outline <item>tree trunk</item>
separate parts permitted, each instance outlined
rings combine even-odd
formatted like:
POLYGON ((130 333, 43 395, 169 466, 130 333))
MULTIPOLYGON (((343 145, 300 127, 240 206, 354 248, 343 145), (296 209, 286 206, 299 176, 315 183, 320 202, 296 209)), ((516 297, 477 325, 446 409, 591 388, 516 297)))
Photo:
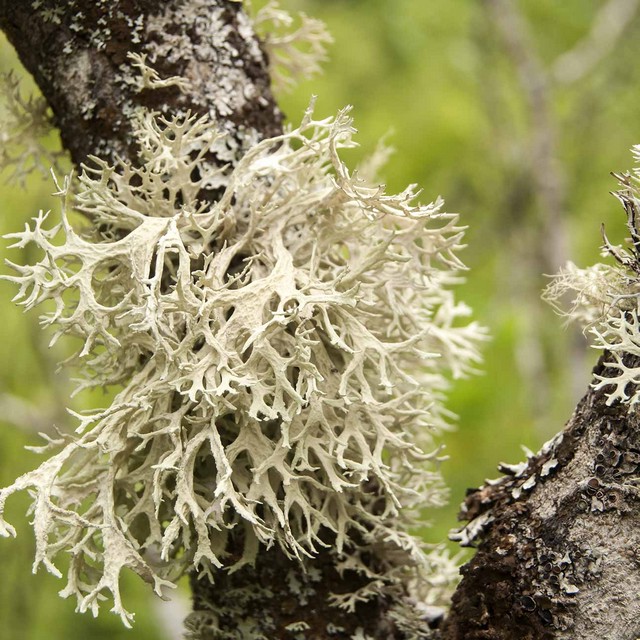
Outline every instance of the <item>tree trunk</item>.
POLYGON ((232 0, 112 0, 105 2, 90 0, 70 0, 64 3, 53 0, 22 1, 0 0, 0 26, 16 50, 24 66, 33 76, 51 107, 65 147, 78 168, 92 154, 110 162, 115 155, 135 157, 135 141, 131 134, 131 118, 137 107, 147 107, 163 114, 191 112, 200 115, 209 114, 225 132, 233 134, 238 144, 238 158, 259 140, 282 132, 282 117, 271 92, 267 59, 240 4, 232 0), (176 76, 187 79, 188 85, 139 90, 134 80, 129 53, 144 54, 161 78, 176 76))
MULTIPOLYGON (((442 631, 442 640, 536 640, 541 639, 592 640, 596 638, 635 640, 640 636, 640 509, 640 418, 636 410, 625 405, 606 406, 606 389, 586 393, 564 430, 521 465, 500 465, 505 476, 468 494, 460 516, 469 523, 453 536, 463 544, 478 546, 475 557, 462 568, 463 579, 454 595, 451 611, 442 631)), ((593 372, 606 377, 616 374, 605 366, 611 358, 605 354, 593 372)), ((629 358, 628 366, 639 366, 629 358)))
MULTIPOLYGON (((211 158, 220 165, 232 165, 259 140, 282 133, 282 117, 271 92, 267 57, 240 3, 232 0, 111 0, 107 3, 94 0, 71 0, 63 5, 57 0, 16 1, 0 0, 0 24, 27 70, 31 72, 50 105, 64 145, 77 168, 90 163, 92 155, 110 162, 118 156, 135 161, 137 149, 130 122, 137 108, 145 107, 165 115, 184 113, 208 114, 224 132, 232 135, 237 145, 232 158, 211 158), (136 87, 129 53, 144 55, 161 78, 177 76, 189 82, 153 89, 136 87)), ((354 571, 338 570, 339 557, 329 548, 305 563, 288 559, 278 548, 260 550, 255 567, 245 567, 231 574, 220 569, 214 582, 191 575, 194 609, 187 622, 188 637, 200 640, 220 637, 220 628, 231 637, 291 638, 294 630, 307 628, 305 639, 363 637, 392 639, 400 636, 388 613, 391 603, 383 596, 357 605, 354 611, 346 612, 330 605, 331 594, 353 593, 367 581, 354 571)), ((214 199, 221 194, 213 191, 205 195, 214 199)))

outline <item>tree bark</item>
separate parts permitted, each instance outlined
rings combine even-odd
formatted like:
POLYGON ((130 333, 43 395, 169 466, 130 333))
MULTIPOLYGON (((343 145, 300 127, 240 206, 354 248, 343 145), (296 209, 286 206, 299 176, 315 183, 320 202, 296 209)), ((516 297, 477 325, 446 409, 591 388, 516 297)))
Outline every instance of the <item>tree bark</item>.
POLYGON ((135 142, 131 133, 131 118, 137 107, 146 107, 163 114, 194 113, 198 115, 209 114, 226 133, 231 133, 237 142, 236 160, 259 140, 282 132, 282 117, 271 92, 267 59, 240 4, 232 0, 111 0, 107 2, 96 0, 42 0, 30 1, 0 0, 0 27, 13 45, 26 69, 31 73, 51 107, 65 147, 78 167, 93 154, 109 162, 116 155, 135 158, 135 142), (138 90, 128 53, 144 54, 162 78, 179 76, 188 80, 188 87, 172 86, 164 88, 138 90))
POLYGON ((340 609, 330 603, 332 594, 351 593, 366 585, 368 580, 353 571, 339 572, 337 555, 330 550, 322 551, 311 561, 302 566, 299 561, 286 558, 278 549, 260 551, 254 566, 247 566, 235 573, 220 572, 214 583, 191 576, 191 583, 194 600, 194 610, 187 619, 187 638, 195 640, 216 640, 221 637, 240 638, 268 638, 272 640, 290 640, 293 636, 307 640, 350 640, 355 637, 364 637, 379 640, 404 640, 405 636, 398 631, 394 622, 388 615, 389 603, 381 598, 360 603, 353 612, 340 609), (219 635, 218 629, 227 632, 228 636, 219 635), (236 635, 242 628, 245 635, 236 635))
MULTIPOLYGON (((519 465, 500 465, 506 476, 469 493, 460 516, 469 523, 453 536, 464 545, 477 546, 476 556, 462 569, 463 578, 454 596, 451 611, 442 631, 442 640, 543 640, 551 639, 592 640, 596 638, 635 640, 640 636, 640 509, 640 417, 636 409, 623 405, 606 406, 606 389, 589 391, 580 402, 565 429, 525 462, 519 465)), ((607 377, 608 354, 603 355, 593 372, 607 377)), ((639 366, 630 359, 628 365, 639 366)))
MULTIPOLYGON (((78 170, 95 156, 110 162, 119 156, 135 163, 137 149, 130 118, 140 106, 168 116, 187 113, 208 114, 236 143, 224 156, 211 158, 220 165, 232 166, 257 141, 282 133, 282 117, 271 92, 267 57, 240 3, 232 0, 108 0, 30 1, 0 0, 0 26, 15 48, 25 67, 33 76, 50 105, 65 148, 78 170), (180 76, 189 84, 139 90, 127 53, 143 54, 161 78, 180 76)), ((352 593, 367 581, 354 571, 338 570, 340 557, 330 548, 304 563, 287 558, 280 549, 260 549, 255 567, 245 567, 231 574, 220 569, 214 582, 191 575, 194 610, 187 622, 189 638, 204 640, 220 637, 214 626, 229 634, 223 637, 253 637, 261 632, 262 637, 291 639, 296 622, 308 639, 349 639, 365 632, 370 638, 390 640, 402 637, 388 614, 390 603, 383 596, 358 605, 353 612, 345 612, 330 604, 331 594, 352 593)), ((216 199, 220 192, 211 191, 208 196, 216 199)), ((233 535, 229 551, 233 555, 233 535)))

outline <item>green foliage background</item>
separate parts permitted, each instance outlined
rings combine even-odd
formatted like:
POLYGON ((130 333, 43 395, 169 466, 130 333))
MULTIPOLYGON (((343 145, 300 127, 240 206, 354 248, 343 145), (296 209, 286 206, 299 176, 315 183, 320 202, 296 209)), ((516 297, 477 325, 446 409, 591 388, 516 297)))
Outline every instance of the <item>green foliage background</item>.
MULTIPOLYGON (((450 407, 459 417, 457 428, 443 439, 451 459, 442 466, 452 492, 451 507, 424 516, 435 525, 423 533, 430 542, 444 540, 466 489, 494 476, 498 461, 516 462, 523 457, 520 445, 534 449, 556 432, 569 417, 581 389, 585 390, 596 354, 589 353, 582 337, 563 329, 561 320, 538 299, 545 282, 538 258, 551 239, 542 224, 538 196, 531 177, 531 119, 519 80, 484 2, 462 0, 286 0, 287 9, 302 10, 327 22, 335 40, 323 76, 300 84, 293 93, 280 97, 283 108, 292 121, 297 123, 313 92, 318 95, 317 116, 326 116, 351 103, 362 148, 353 152, 353 165, 383 137, 397 150, 385 171, 388 188, 398 191, 411 181, 422 185, 424 202, 442 194, 450 211, 458 211, 469 228, 464 259, 471 270, 458 295, 473 307, 476 318, 489 328, 493 339, 484 347, 485 363, 481 376, 454 384, 450 407)), ((609 193, 616 185, 609 173, 631 167, 630 146, 640 140, 640 104, 636 98, 640 79, 640 15, 636 16, 614 48, 586 77, 571 85, 552 87, 551 112, 557 131, 557 167, 564 175, 566 200, 563 218, 569 243, 568 257, 582 266, 598 260, 599 226, 604 222, 614 242, 623 239, 623 218, 609 193)), ((24 514, 29 499, 24 495, 9 502, 9 519, 18 525, 17 541, 0 540, 0 640, 167 638, 155 617, 146 588, 132 577, 125 586, 131 608, 139 613, 133 633, 122 628, 118 619, 105 613, 97 620, 75 614, 73 603, 57 599, 58 581, 48 574, 29 575, 34 543, 24 514)), ((25 316, 9 302, 15 291, 4 281, 0 286, 0 393, 25 400, 39 419, 64 422, 60 412, 69 389, 65 372, 55 373, 53 364, 64 356, 64 344, 50 352, 33 316, 25 316)), ((534 52, 545 67, 587 35, 603 2, 594 0, 518 0, 530 26, 534 52)), ((14 426, 19 414, 4 403, 0 420, 0 482, 2 486, 37 463, 37 455, 24 451, 23 446, 38 443, 36 433, 14 426)), ((15 231, 40 208, 47 208, 53 184, 35 175, 24 190, 3 184, 0 233, 15 231)), ((19 66, 5 41, 0 45, 0 65, 4 71, 19 66)), ((81 402, 99 405, 105 400, 94 396, 81 402)), ((13 250, 11 260, 27 259, 13 250)))

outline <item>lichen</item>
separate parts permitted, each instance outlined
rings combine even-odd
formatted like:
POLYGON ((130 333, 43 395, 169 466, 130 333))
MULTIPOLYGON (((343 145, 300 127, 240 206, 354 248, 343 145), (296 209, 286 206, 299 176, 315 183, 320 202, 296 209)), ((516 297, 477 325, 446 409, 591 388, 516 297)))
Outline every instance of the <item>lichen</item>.
POLYGON ((254 28, 262 39, 269 58, 270 74, 277 89, 288 90, 304 79, 308 79, 321 72, 321 65, 327 58, 327 46, 334 41, 323 22, 300 12, 297 20, 288 12, 282 9, 277 1, 270 1, 257 12, 253 19, 254 28))
MULTIPOLYGON (((640 212, 640 170, 636 169, 631 173, 616 176, 622 188, 615 194, 623 206, 627 216, 627 228, 630 235, 628 248, 614 246, 604 235, 604 254, 614 258, 615 265, 600 264, 581 270, 571 263, 551 282, 544 295, 558 310, 563 308, 567 294, 571 293, 575 296, 568 311, 564 312, 568 320, 581 324, 593 347, 607 352, 608 358, 605 363, 608 368, 606 375, 595 375, 594 388, 601 389, 606 393, 608 406, 618 402, 634 405, 640 401, 640 368, 631 365, 628 356, 640 356, 640 233, 638 229, 638 216, 640 212)), ((640 161, 640 146, 635 146, 632 151, 636 162, 640 161)))
POLYGON ((0 171, 5 172, 8 180, 24 186, 26 177, 35 170, 47 177, 51 166, 58 166, 64 154, 58 150, 50 150, 41 142, 53 129, 51 123, 50 110, 43 96, 33 95, 25 98, 18 79, 12 72, 0 74, 0 171))
POLYGON ((132 79, 128 78, 124 79, 131 81, 138 91, 160 89, 174 86, 183 91, 187 91, 191 88, 188 80, 179 76, 173 76, 166 78, 161 78, 156 70, 151 67, 147 62, 147 54, 142 54, 129 52, 127 57, 131 62, 131 67, 139 72, 132 79))
MULTIPOLYGON (((41 212, 25 230, 11 235, 17 248, 35 244, 45 256, 34 265, 11 265, 17 274, 8 278, 20 287, 16 298, 27 310, 52 301, 55 307, 42 315, 42 324, 54 328, 53 341, 66 334, 81 339, 75 361, 83 374, 77 390, 95 386, 121 388, 107 409, 79 414, 77 433, 53 439, 43 449, 57 452, 0 493, 0 516, 7 498, 18 490, 30 489, 36 545, 36 563, 57 574, 55 559, 62 552, 71 556, 64 596, 76 596, 79 610, 96 612, 105 592, 112 593, 115 610, 127 625, 132 617, 120 601, 119 574, 127 566, 160 590, 194 565, 207 575, 229 563, 227 543, 233 530, 243 531, 244 550, 234 567, 251 562, 261 547, 277 545, 291 557, 313 557, 330 532, 346 567, 367 571, 366 548, 387 547, 389 575, 372 575, 370 587, 337 603, 346 608, 408 575, 391 561, 394 547, 411 559, 410 572, 431 570, 434 562, 408 532, 413 509, 444 502, 433 435, 449 418, 441 402, 448 383, 444 374, 464 375, 478 358, 475 344, 483 334, 475 323, 465 324, 468 308, 455 301, 449 286, 459 281, 461 229, 455 215, 442 212, 442 202, 419 206, 413 186, 396 196, 348 171, 339 151, 354 145, 349 111, 318 121, 310 108, 299 127, 254 146, 232 170, 220 201, 203 201, 200 196, 221 170, 203 159, 225 136, 208 117, 162 118, 140 111, 134 126, 141 153, 136 164, 121 160, 113 167, 98 159, 77 179, 72 197, 70 178, 59 187, 60 221, 50 224, 51 214, 41 212), (92 221, 91 229, 77 232, 68 219, 73 207, 92 221)), ((0 519, 1 533, 14 534, 12 526, 0 519)))

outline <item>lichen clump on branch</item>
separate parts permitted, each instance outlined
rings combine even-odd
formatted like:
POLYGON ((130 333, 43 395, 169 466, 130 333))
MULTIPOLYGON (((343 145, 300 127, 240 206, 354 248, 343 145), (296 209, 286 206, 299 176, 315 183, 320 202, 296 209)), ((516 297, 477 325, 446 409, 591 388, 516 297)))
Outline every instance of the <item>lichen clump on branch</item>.
MULTIPOLYGON (((604 236, 603 255, 613 257, 615 264, 598 264, 582 269, 570 263, 555 277, 545 291, 544 297, 562 314, 570 321, 579 323, 590 340, 592 348, 605 351, 606 375, 596 375, 592 386, 596 389, 602 389, 607 396, 607 404, 611 405, 618 402, 635 406, 640 400, 640 368, 635 364, 640 355, 640 170, 636 168, 633 172, 615 176, 620 183, 621 189, 614 193, 624 208, 627 218, 628 248, 615 246, 604 236), (566 297, 574 297, 567 311, 566 297)), ((640 163, 640 144, 631 149, 636 163, 640 163)))
MULTIPOLYGON (((83 374, 79 387, 121 387, 108 409, 80 414, 77 432, 49 442, 50 458, 0 493, 0 515, 7 497, 19 490, 31 490, 37 562, 56 574, 55 557, 63 551, 72 556, 64 596, 77 596, 79 609, 96 611, 103 592, 110 591, 125 624, 132 618, 120 601, 118 577, 127 566, 160 589, 192 566, 204 572, 251 562, 262 546, 278 545, 286 554, 303 559, 330 543, 358 571, 361 546, 402 549, 416 566, 429 566, 428 557, 408 531, 413 507, 441 504, 444 496, 431 434, 447 422, 442 402, 447 372, 462 376, 477 358, 475 344, 482 331, 474 324, 461 324, 469 309, 455 301, 450 289, 462 267, 456 255, 463 234, 455 215, 442 212, 440 203, 418 206, 413 186, 396 196, 346 168, 338 152, 353 145, 353 129, 347 110, 330 119, 315 120, 310 109, 299 127, 255 146, 230 170, 213 166, 205 158, 226 140, 209 119, 185 116, 166 119, 141 111, 135 126, 140 152, 137 165, 122 161, 112 167, 98 160, 71 185, 68 179, 59 190, 61 220, 42 213, 23 232, 12 234, 16 247, 38 246, 44 258, 30 266, 13 265, 18 300, 27 310, 53 300, 41 321, 55 328, 54 340, 65 334, 81 339, 76 362, 83 374), (90 218, 92 227, 79 233, 68 220, 71 207, 90 218), (222 181, 227 185, 220 200, 210 203, 200 195, 222 181), (229 558, 229 537, 243 541, 242 557, 229 558)), ((0 519, 3 534, 15 532, 0 519)))

